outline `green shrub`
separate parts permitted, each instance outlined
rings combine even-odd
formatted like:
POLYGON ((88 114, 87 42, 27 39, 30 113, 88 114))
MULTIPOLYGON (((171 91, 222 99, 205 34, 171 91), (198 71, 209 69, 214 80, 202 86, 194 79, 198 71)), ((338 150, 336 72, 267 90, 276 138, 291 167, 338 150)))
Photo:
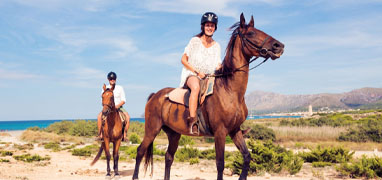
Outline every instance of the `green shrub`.
POLYGON ((120 151, 127 155, 130 159, 134 159, 136 158, 137 150, 138 146, 121 146, 120 149, 120 151))
POLYGON ((73 124, 69 131, 69 134, 75 136, 94 136, 98 135, 98 132, 97 123, 98 122, 94 121, 76 120, 73 124))
POLYGON ((327 126, 336 127, 343 126, 347 126, 359 123, 350 116, 345 114, 339 113, 335 113, 331 114, 323 114, 318 118, 302 118, 296 119, 289 121, 285 119, 281 120, 279 124, 281 126, 318 126, 316 127, 327 126))
POLYGON ((333 164, 331 162, 327 162, 315 161, 316 162, 312 162, 312 166, 315 167, 321 167, 330 166, 333 164))
POLYGON ((5 156, 12 156, 13 154, 13 152, 11 151, 0 151, 0 155, 4 157, 5 156))
POLYGON ((140 138, 139 138, 138 134, 134 133, 131 133, 129 137, 129 141, 133 144, 140 144, 141 142, 140 138))
POLYGON ((45 150, 46 149, 51 149, 55 152, 62 150, 61 149, 60 144, 56 142, 50 142, 44 145, 45 150))
POLYGON ((4 159, 0 158, 0 162, 11 162, 7 159, 4 159))
POLYGON ((208 149, 206 150, 200 151, 199 156, 199 158, 204 159, 212 160, 216 159, 216 156, 215 149, 208 149))
POLYGON ((79 149, 73 149, 72 151, 72 155, 77 156, 84 156, 88 157, 91 156, 91 151, 88 149, 81 148, 79 149))
POLYGON ((353 178, 363 177, 370 178, 377 178, 375 177, 381 178, 382 176, 382 158, 378 157, 368 158, 365 155, 360 159, 351 163, 344 163, 340 165, 337 169, 342 175, 349 176, 353 178))
POLYGON ((99 148, 99 145, 95 144, 91 145, 89 145, 82 148, 74 149, 72 151, 72 155, 77 156, 87 156, 85 157, 91 156, 92 153, 94 153, 98 152, 99 148))
MULTIPOLYGON (((255 173, 263 171, 270 172, 279 172, 283 169, 287 169, 290 174, 294 174, 300 171, 302 167, 303 163, 302 159, 293 154, 293 152, 274 144, 270 141, 263 143, 258 141, 250 140, 248 144, 252 158, 250 164, 249 173, 255 173)), ((242 155, 238 151, 234 155, 234 159, 235 159, 232 163, 227 166, 232 168, 234 174, 240 174, 243 163, 242 155)))
POLYGON ((52 132, 58 134, 66 134, 76 136, 94 136, 98 134, 97 123, 96 121, 88 120, 89 121, 83 120, 77 120, 73 121, 64 121, 56 122, 50 125, 46 128, 43 130, 47 132, 52 132))
POLYGON ((50 157, 48 156, 42 157, 36 154, 34 155, 28 154, 24 154, 22 155, 17 155, 13 156, 13 158, 19 161, 30 162, 37 161, 41 161, 50 160, 50 157))
POLYGON ((199 157, 199 150, 195 148, 189 147, 185 147, 178 149, 176 153, 175 154, 175 158, 181 162, 184 162, 190 160, 191 158, 195 158, 199 157))
POLYGON ((72 121, 59 121, 61 122, 56 122, 50 125, 46 128, 43 130, 47 132, 52 132, 58 134, 67 134, 69 131, 71 127, 72 129, 73 123, 72 121))
POLYGON ((197 158, 192 158, 189 160, 190 164, 190 165, 197 164, 199 164, 199 159, 197 158))
POLYGON ((26 129, 28 130, 35 131, 39 131, 41 129, 37 126, 33 126, 35 127, 30 127, 26 129))
POLYGON ((347 131, 349 132, 343 133, 339 136, 338 140, 343 141, 347 141, 362 142, 371 141, 381 143, 382 141, 382 118, 381 114, 376 116, 370 116, 366 118, 361 119, 362 124, 361 124, 356 128, 352 128, 347 131))
POLYGON ((34 145, 30 143, 21 145, 17 144, 14 144, 13 147, 19 150, 32 150, 34 147, 34 145))
POLYGON ((194 145, 195 143, 191 137, 190 136, 186 136, 182 135, 179 141, 179 145, 182 146, 190 145, 194 145))
POLYGON ((131 122, 130 122, 128 131, 130 132, 128 133, 135 133, 140 136, 142 137, 144 136, 145 124, 141 122, 135 121, 131 122))
POLYGON ((250 138, 251 138, 255 140, 268 140, 275 141, 276 139, 275 132, 271 129, 265 126, 257 124, 254 125, 250 127, 252 129, 243 137, 250 138))
POLYGON ((283 164, 283 165, 288 171, 291 175, 293 175, 299 172, 302 168, 304 161, 299 157, 295 155, 288 155, 283 157, 285 157, 283 164))
POLYGON ((317 146, 314 150, 312 148, 310 152, 303 152, 298 155, 306 162, 311 162, 309 163, 316 162, 323 162, 340 163, 347 162, 352 159, 352 157, 355 152, 350 152, 348 149, 340 147, 335 147, 321 148, 321 146, 317 146))
POLYGON ((214 143, 215 142, 213 137, 204 137, 204 141, 207 143, 214 143))

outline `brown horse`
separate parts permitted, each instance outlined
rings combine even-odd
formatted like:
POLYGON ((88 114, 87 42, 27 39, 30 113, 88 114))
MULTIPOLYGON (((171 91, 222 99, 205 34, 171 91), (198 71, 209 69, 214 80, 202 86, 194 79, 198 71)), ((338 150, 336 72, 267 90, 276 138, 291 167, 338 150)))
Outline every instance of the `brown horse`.
POLYGON ((104 83, 103 87, 102 102, 103 109, 102 110, 102 120, 107 122, 103 122, 103 126, 102 130, 103 136, 103 141, 99 150, 96 156, 90 165, 94 165, 97 162, 101 155, 104 148, 107 161, 107 172, 106 176, 109 177, 111 176, 110 171, 110 164, 109 166, 111 156, 109 149, 109 143, 112 142, 113 144, 113 148, 114 176, 118 177, 119 175, 118 171, 119 149, 123 135, 122 132, 122 121, 118 111, 115 107, 113 91, 114 90, 114 86, 109 90, 104 83))
MULTIPOLYGON (((240 128, 241 124, 246 120, 248 113, 244 97, 246 91, 248 80, 250 59, 255 56, 256 57, 270 58, 274 60, 280 57, 283 53, 284 45, 270 36, 254 27, 253 16, 247 25, 243 14, 240 15, 240 21, 231 27, 233 31, 232 36, 226 50, 226 55, 222 64, 222 69, 214 73, 216 77, 213 95, 207 97, 204 103, 200 107, 208 125, 212 131, 215 142, 217 173, 217 180, 223 180, 225 139, 228 134, 231 138, 236 146, 243 155, 244 161, 241 174, 239 179, 243 180, 247 178, 248 171, 251 158, 243 137, 243 132, 240 128)), ((162 128, 166 133, 168 137, 169 143, 167 151, 165 155, 165 180, 170 179, 170 170, 181 134, 190 135, 187 119, 189 115, 188 109, 183 105, 170 102, 166 95, 175 88, 165 88, 149 96, 145 111, 145 133, 143 141, 138 148, 133 179, 138 179, 138 175, 140 163, 145 154, 145 171, 150 164, 151 166, 151 176, 153 173, 153 141, 162 128)), ((200 133, 199 136, 206 136, 206 134, 200 133)))

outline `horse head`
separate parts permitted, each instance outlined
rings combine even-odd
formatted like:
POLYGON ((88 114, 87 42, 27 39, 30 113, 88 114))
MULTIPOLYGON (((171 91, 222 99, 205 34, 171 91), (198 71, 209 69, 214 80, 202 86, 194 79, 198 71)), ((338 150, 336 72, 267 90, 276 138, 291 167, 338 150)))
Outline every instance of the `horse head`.
POLYGON ((104 92, 102 94, 102 104, 103 108, 102 111, 102 116, 105 117, 115 108, 114 100, 113 89, 114 91, 114 86, 113 86, 110 88, 106 88, 106 86, 104 83, 103 88, 104 92))
POLYGON ((249 58, 254 56, 257 57, 270 58, 274 60, 278 58, 283 54, 284 48, 284 44, 273 38, 273 37, 254 27, 254 20, 252 15, 250 22, 246 24, 243 12, 240 17, 240 21, 237 29, 233 33, 238 35, 240 37, 243 48, 243 54, 249 58))

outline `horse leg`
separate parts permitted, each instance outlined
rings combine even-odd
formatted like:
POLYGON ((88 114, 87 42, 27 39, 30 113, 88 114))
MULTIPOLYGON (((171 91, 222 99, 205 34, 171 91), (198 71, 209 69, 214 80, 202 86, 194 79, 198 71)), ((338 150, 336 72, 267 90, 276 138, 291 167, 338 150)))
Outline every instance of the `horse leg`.
POLYGON ((251 156, 249 152, 243 137, 242 131, 240 130, 235 133, 231 134, 230 135, 234 143, 239 150, 243 156, 243 162, 242 171, 240 175, 239 180, 246 180, 247 178, 251 156))
POLYGON ((216 132, 214 137, 215 141, 216 162, 216 163, 218 175, 217 173, 217 180, 223 180, 224 161, 224 157, 225 145, 226 134, 222 132, 216 132))
POLYGON ((180 134, 167 127, 164 127, 163 129, 166 133, 167 134, 169 143, 167 151, 165 155, 165 175, 164 180, 169 180, 170 178, 170 170, 174 159, 174 155, 178 147, 178 143, 181 136, 180 134))
MULTIPOLYGON (((139 179, 138 178, 139 171, 139 167, 143 157, 150 147, 152 148, 154 139, 159 133, 161 129, 161 124, 159 127, 156 123, 157 127, 153 128, 149 127, 150 128, 145 128, 145 134, 144 138, 142 142, 139 146, 137 150, 136 161, 133 177, 132 179, 135 180, 139 179)), ((148 119, 146 123, 148 123, 150 122, 148 119)), ((148 161, 147 158, 146 156, 146 161, 148 161)))
POLYGON ((119 176, 118 168, 119 154, 119 150, 121 142, 121 140, 117 140, 117 141, 113 143, 113 160, 114 164, 113 169, 114 167, 114 172, 115 176, 119 176))
POLYGON ((107 161, 106 160, 107 168, 107 172, 106 176, 109 177, 111 176, 110 171, 110 163, 109 165, 111 156, 110 154, 109 145, 110 142, 108 141, 110 140, 105 138, 105 150, 104 148, 105 152, 106 159, 107 161))

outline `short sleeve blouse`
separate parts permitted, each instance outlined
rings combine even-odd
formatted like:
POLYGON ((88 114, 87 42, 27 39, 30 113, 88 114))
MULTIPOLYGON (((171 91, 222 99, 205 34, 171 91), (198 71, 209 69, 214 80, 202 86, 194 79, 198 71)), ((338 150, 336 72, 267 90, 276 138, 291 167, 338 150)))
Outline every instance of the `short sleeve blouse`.
MULTIPOLYGON (((188 63, 198 71, 207 74, 213 74, 215 70, 219 65, 221 62, 221 55, 220 57, 221 51, 220 45, 219 43, 215 41, 215 42, 211 47, 207 48, 203 45, 201 39, 198 37, 193 37, 185 48, 184 52, 188 57, 188 63)), ((195 73, 189 70, 183 66, 181 77, 180 87, 183 87, 188 76, 192 75, 196 75, 195 73)))

